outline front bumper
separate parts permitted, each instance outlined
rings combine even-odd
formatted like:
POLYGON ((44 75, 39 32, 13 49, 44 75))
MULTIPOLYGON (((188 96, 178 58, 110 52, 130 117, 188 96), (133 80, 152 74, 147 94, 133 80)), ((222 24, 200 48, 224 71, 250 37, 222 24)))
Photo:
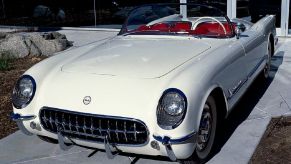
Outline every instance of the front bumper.
POLYGON ((30 132, 25 128, 25 127, 23 123, 23 121, 27 121, 35 119, 36 117, 35 115, 31 115, 23 116, 17 113, 15 114, 16 113, 11 113, 10 117, 11 119, 11 120, 15 121, 19 129, 25 134, 30 136, 34 134, 30 132))
POLYGON ((17 113, 11 113, 11 119, 16 122, 19 128, 24 134, 28 135, 32 135, 36 132, 34 130, 32 134, 29 130, 33 129, 39 131, 38 135, 43 135, 59 140, 60 149, 67 150, 72 147, 67 145, 79 145, 99 148, 104 149, 106 153, 108 158, 111 159, 123 149, 125 153, 126 152, 130 152, 138 154, 156 155, 168 156, 172 161, 176 161, 182 157, 182 160, 186 155, 180 155, 187 151, 188 156, 193 153, 188 151, 194 150, 197 136, 197 132, 193 132, 185 136, 178 138, 173 138, 166 136, 162 136, 156 135, 148 136, 152 139, 149 138, 150 144, 146 145, 143 147, 128 147, 125 145, 120 149, 117 145, 111 144, 108 140, 108 136, 105 136, 103 145, 103 147, 101 143, 97 143, 87 142, 82 140, 74 139, 69 138, 62 133, 62 131, 58 131, 58 133, 54 134, 50 132, 46 132, 46 129, 41 129, 41 125, 35 125, 35 122, 33 121, 36 117, 35 115, 31 115, 23 116, 17 113), (30 122, 29 127, 26 127, 23 123, 27 121, 30 122), (152 154, 149 154, 151 149, 151 153, 153 149, 159 151, 152 154), (160 149, 159 145, 163 145, 160 149), (139 148, 145 151, 138 150, 139 148), (165 153, 162 151, 165 150, 165 153), (154 145, 158 145, 157 147, 154 145))
POLYGON ((168 157, 173 161, 177 161, 177 158, 172 148, 172 145, 176 145, 190 143, 196 143, 197 134, 196 132, 192 132, 186 136, 180 138, 174 139, 169 138, 171 137, 165 136, 166 137, 157 136, 153 135, 153 138, 164 145, 166 149, 168 157))

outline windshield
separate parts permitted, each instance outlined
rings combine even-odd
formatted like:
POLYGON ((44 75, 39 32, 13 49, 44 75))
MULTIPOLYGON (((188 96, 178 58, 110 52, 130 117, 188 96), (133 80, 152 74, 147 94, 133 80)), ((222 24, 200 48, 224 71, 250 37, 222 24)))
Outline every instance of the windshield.
POLYGON ((210 6, 194 4, 149 4, 151 5, 146 5, 135 8, 130 14, 122 28, 119 35, 191 35, 203 37, 217 37, 221 38, 230 37, 234 36, 234 28, 225 14, 220 10, 216 8, 210 6))

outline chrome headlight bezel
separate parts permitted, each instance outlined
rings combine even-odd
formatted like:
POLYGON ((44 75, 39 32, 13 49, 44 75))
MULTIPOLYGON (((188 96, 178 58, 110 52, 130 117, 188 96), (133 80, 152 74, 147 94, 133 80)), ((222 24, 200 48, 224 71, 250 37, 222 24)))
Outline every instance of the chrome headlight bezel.
POLYGON ((157 122, 160 128, 167 130, 171 130, 177 128, 183 121, 186 115, 188 106, 187 99, 185 95, 181 90, 175 88, 171 88, 164 91, 159 101, 156 114, 157 118, 157 122), (170 97, 169 94, 176 95, 177 101, 182 101, 180 105, 184 106, 181 113, 172 114, 165 110, 165 105, 162 103, 165 103, 165 98, 170 97))
POLYGON ((22 75, 17 81, 15 86, 13 90, 12 97, 12 102, 13 106, 17 109, 21 109, 26 107, 26 106, 30 104, 30 103, 33 99, 36 91, 36 83, 34 79, 29 75, 22 75), (31 90, 31 95, 30 93, 29 97, 26 97, 18 92, 20 92, 20 87, 22 82, 23 84, 24 80, 26 80, 30 83, 31 87, 32 88, 27 88, 31 90), (23 97, 20 97, 21 96, 23 97))

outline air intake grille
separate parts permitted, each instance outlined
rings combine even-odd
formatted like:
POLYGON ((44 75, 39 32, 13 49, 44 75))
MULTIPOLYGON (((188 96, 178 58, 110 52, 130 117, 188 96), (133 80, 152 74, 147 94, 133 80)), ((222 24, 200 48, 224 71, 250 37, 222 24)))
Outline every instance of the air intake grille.
POLYGON ((61 110, 47 107, 43 107, 40 112, 40 120, 42 125, 44 129, 53 133, 57 133, 59 130, 65 136, 72 138, 91 141, 96 142, 103 142, 106 135, 108 136, 109 141, 111 144, 126 145, 138 145, 145 144, 148 140, 148 132, 147 128, 144 123, 138 120, 127 118, 115 117, 99 115, 95 115, 82 113, 73 112, 65 110, 61 110))

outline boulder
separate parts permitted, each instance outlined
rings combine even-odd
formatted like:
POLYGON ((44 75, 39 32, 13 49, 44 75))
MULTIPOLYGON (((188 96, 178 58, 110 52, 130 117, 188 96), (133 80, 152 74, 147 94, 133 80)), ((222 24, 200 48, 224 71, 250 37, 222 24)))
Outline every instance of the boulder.
POLYGON ((0 42, 0 51, 3 52, 9 52, 13 57, 20 58, 24 57, 28 55, 29 55, 29 50, 26 44, 25 43, 25 38, 23 36, 19 35, 7 35, 5 39, 0 42))
POLYGON ((0 40, 6 38, 6 36, 7 34, 3 32, 0 32, 0 40))
POLYGON ((60 8, 56 16, 56 20, 61 21, 65 20, 66 16, 65 11, 61 9, 60 8))
POLYGON ((39 55, 49 56, 53 55, 56 52, 62 51, 66 49, 71 46, 72 46, 72 43, 66 39, 66 36, 57 32, 43 33, 34 32, 32 33, 23 33, 7 34, 5 38, 1 40, 0 41, 0 51, 5 52, 9 52, 14 55, 12 57, 21 58, 29 55, 34 56, 41 56, 39 55))
POLYGON ((36 6, 33 12, 33 17, 38 18, 46 18, 51 17, 52 13, 49 7, 43 5, 40 5, 36 6))
POLYGON ((58 52, 64 50, 72 45, 66 38, 65 36, 59 33, 54 32, 52 33, 46 33, 42 35, 39 33, 30 33, 28 36, 28 38, 32 41, 32 45, 33 45, 37 48, 40 53, 40 55, 49 56, 56 52, 58 52))

